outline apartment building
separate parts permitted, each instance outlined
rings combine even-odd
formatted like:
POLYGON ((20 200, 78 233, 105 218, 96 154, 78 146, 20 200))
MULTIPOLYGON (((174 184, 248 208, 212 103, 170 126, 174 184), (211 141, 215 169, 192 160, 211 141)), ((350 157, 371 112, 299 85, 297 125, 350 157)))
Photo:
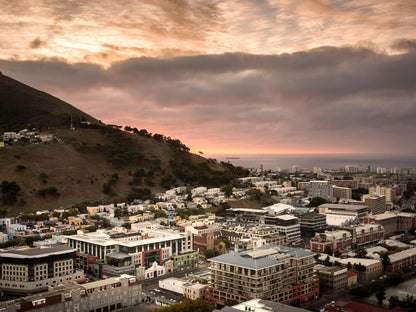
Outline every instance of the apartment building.
POLYGON ((378 196, 379 195, 375 195, 373 196, 363 196, 365 203, 368 207, 369 213, 370 211, 373 215, 380 214, 386 212, 386 196, 382 195, 378 196))
POLYGON ((49 288, 47 287, 71 281, 82 281, 86 279, 83 271, 75 269, 76 250, 63 245, 51 245, 53 246, 32 248, 26 246, 12 249, 4 250, 0 252, 0 290, 4 293, 29 293, 40 292, 49 288))
POLYGON ((333 188, 330 182, 331 181, 310 181, 310 186, 309 197, 313 198, 314 197, 320 197, 328 201, 332 201, 334 197, 333 194, 333 188))
POLYGON ((348 187, 343 187, 333 186, 333 194, 334 198, 339 199, 352 199, 352 189, 348 187))
POLYGON ((281 234, 286 236, 286 240, 288 244, 296 241, 300 240, 301 236, 299 218, 292 215, 281 215, 277 216, 265 216, 265 223, 269 225, 274 225, 281 234))
POLYGON ((69 283, 49 288, 47 292, 21 298, 0 303, 0 311, 9 312, 37 311, 48 312, 94 312, 113 311, 138 305, 142 300, 142 286, 139 280, 133 276, 123 275, 119 277, 102 280, 81 285, 74 283, 69 283))
POLYGON ((280 302, 289 304, 293 302, 300 303, 315 298, 319 291, 319 284, 318 280, 313 278, 314 253, 301 249, 279 246, 268 245, 255 250, 240 252, 234 252, 208 259, 211 263, 211 289, 207 299, 211 303, 222 305, 228 300, 234 300, 239 302, 243 302, 250 299, 259 298, 276 302, 280 302))

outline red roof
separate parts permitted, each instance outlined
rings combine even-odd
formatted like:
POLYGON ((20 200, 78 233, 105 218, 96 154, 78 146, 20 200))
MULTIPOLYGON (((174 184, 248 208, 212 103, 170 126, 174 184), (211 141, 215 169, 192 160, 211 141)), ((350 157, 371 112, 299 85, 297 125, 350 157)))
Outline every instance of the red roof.
MULTIPOLYGON (((335 302, 334 306, 338 306, 342 308, 342 310, 352 312, 361 312, 365 311, 378 312, 387 312, 391 311, 400 312, 405 312, 408 310, 397 307, 397 308, 392 309, 388 309, 377 306, 353 301, 347 302, 339 300, 339 301, 335 302)), ((326 308, 327 311, 333 311, 333 309, 328 309, 326 308)))
POLYGON ((354 277, 352 276, 357 276, 357 274, 356 273, 349 270, 347 272, 347 278, 354 277))

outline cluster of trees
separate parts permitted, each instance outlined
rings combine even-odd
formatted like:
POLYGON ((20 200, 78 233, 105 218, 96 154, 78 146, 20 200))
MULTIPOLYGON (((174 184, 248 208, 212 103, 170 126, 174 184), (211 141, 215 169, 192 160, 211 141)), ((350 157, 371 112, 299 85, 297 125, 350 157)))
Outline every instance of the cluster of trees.
POLYGON ((131 202, 136 199, 145 201, 151 198, 152 198, 152 193, 150 189, 146 188, 132 188, 128 194, 127 196, 127 200, 130 202, 131 202))
POLYGON ((48 195, 54 196, 58 196, 60 195, 57 188, 54 186, 49 186, 51 187, 39 189, 37 192, 37 194, 43 198, 44 198, 48 195))
POLYGON ((306 206, 309 207, 318 207, 323 204, 327 203, 327 202, 324 198, 318 197, 313 197, 310 201, 310 203, 306 206))
POLYGON ((103 184, 103 193, 112 197, 116 195, 113 191, 112 193, 112 186, 113 186, 119 181, 119 177, 118 173, 113 173, 109 178, 107 182, 103 184))
POLYGON ((368 194, 368 190, 364 188, 359 187, 358 189, 352 189, 352 199, 360 201, 361 200, 361 196, 364 194, 368 194))
POLYGON ((3 205, 13 205, 16 201, 17 203, 17 198, 21 189, 19 185, 14 181, 10 181, 4 180, 1 185, 2 201, 3 205))
POLYGON ((416 182, 412 181, 409 181, 407 184, 406 192, 405 190, 403 193, 403 197, 406 201, 407 200, 413 196, 416 192, 416 182))
POLYGON ((248 171, 240 167, 235 167, 231 164, 221 162, 221 164, 225 170, 215 170, 209 167, 206 162, 195 163, 191 161, 190 155, 185 154, 180 157, 176 157, 169 160, 169 165, 175 178, 180 180, 189 185, 203 185, 209 187, 219 187, 227 184, 239 177, 248 175, 248 171))
POLYGON ((179 303, 168 306, 169 307, 157 308, 150 311, 152 312, 208 312, 210 311, 208 303, 204 300, 199 299, 193 300, 189 299, 185 299, 185 300, 179 303))
POLYGON ((407 309, 408 312, 416 312, 416 298, 413 296, 407 295, 406 297, 401 300, 400 300, 398 296, 391 296, 389 299, 389 308, 392 309, 398 306, 402 308, 407 309))
POLYGON ((179 216, 184 219, 188 219, 190 217, 188 216, 197 215, 201 215, 205 214, 205 212, 203 208, 198 208, 194 209, 177 209, 176 212, 177 216, 179 216))
POLYGON ((404 277, 402 272, 394 272, 389 275, 385 278, 378 280, 373 281, 367 284, 358 286, 350 289, 350 294, 356 297, 358 300, 369 297, 375 293, 379 304, 381 304, 385 298, 385 289, 391 286, 395 286, 404 281, 404 277))
POLYGON ((131 132, 138 135, 155 139, 157 141, 166 143, 173 149, 178 151, 189 152, 190 150, 187 146, 177 139, 172 139, 171 137, 167 137, 161 134, 154 134, 150 133, 145 129, 138 130, 137 128, 133 128, 129 126, 125 126, 124 129, 127 132, 131 132))
POLYGON ((215 257, 219 255, 219 252, 215 250, 211 249, 207 249, 204 253, 204 255, 207 259, 215 257))

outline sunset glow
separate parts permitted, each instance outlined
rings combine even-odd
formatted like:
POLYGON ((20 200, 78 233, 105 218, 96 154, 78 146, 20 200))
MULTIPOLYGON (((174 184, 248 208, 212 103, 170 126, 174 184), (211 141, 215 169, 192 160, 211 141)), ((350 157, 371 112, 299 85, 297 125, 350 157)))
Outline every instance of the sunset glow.
POLYGON ((155 0, 133 1, 16 1, 0 0, 0 70, 6 75, 59 97, 104 122, 135 127, 179 139, 197 153, 201 151, 205 154, 344 153, 416 153, 414 139, 416 104, 416 2, 407 0, 385 1, 355 0, 351 1, 319 0, 249 1, 163 1, 155 0))

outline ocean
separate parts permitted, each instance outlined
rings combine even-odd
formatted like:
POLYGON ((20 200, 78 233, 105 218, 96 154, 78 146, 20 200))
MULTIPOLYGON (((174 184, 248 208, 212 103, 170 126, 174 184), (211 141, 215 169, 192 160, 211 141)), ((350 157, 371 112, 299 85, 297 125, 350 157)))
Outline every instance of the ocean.
POLYGON ((377 167, 386 168, 389 173, 391 168, 410 168, 413 174, 416 172, 416 155, 394 155, 366 154, 276 154, 261 154, 257 155, 251 154, 244 154, 240 155, 234 154, 205 154, 204 158, 212 158, 221 161, 229 162, 235 166, 241 166, 245 168, 260 168, 262 165, 265 170, 290 169, 294 166, 298 166, 301 169, 307 169, 311 170, 315 165, 324 169, 338 169, 347 165, 358 165, 362 171, 366 171, 369 165, 374 172, 377 167))

